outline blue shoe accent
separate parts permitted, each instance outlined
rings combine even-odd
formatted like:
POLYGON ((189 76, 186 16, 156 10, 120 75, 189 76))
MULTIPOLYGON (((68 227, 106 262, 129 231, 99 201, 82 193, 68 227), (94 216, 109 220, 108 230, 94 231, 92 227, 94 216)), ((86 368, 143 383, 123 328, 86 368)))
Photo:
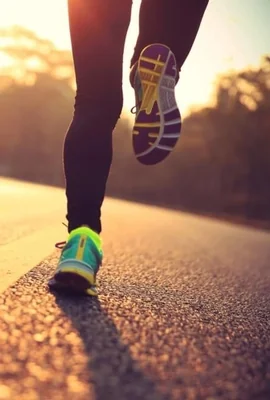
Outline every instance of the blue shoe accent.
POLYGON ((102 261, 103 255, 101 249, 101 242, 98 234, 86 227, 82 227, 77 229, 76 229, 70 233, 68 240, 63 249, 60 258, 54 277, 49 282, 50 288, 55 289, 71 291, 72 292, 83 293, 96 296, 97 295, 96 284, 96 276, 102 261))

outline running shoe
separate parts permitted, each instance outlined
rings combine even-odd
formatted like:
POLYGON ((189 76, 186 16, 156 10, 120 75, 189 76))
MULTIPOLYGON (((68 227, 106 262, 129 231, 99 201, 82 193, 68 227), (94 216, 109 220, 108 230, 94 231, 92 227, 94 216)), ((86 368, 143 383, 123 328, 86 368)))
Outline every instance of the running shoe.
POLYGON ((136 157, 142 163, 148 165, 159 163, 168 156, 175 146, 180 135, 181 127, 181 116, 175 98, 175 86, 179 78, 179 74, 176 60, 174 55, 168 47, 162 44, 151 44, 144 49, 141 54, 138 61, 131 70, 130 75, 130 82, 135 91, 136 104, 135 109, 136 114, 133 132, 133 146, 136 157))
MULTIPOLYGON (((96 276, 102 261, 103 254, 101 248, 101 240, 98 234, 87 227, 80 227, 71 232, 66 243, 62 243, 63 247, 59 262, 53 278, 49 282, 49 288, 57 290, 64 290, 69 292, 85 294, 97 296, 96 276)), ((61 243, 56 246, 61 248, 61 243)))

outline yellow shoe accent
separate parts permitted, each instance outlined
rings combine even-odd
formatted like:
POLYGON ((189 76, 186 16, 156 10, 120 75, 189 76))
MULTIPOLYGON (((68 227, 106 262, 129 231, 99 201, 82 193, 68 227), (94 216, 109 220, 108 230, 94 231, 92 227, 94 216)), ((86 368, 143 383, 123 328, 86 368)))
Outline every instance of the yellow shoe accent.
POLYGON ((159 127, 160 125, 160 123, 156 122, 152 123, 136 123, 135 125, 136 129, 138 127, 146 128, 159 127))
POLYGON ((87 240, 87 236, 85 235, 83 236, 81 236, 80 241, 79 243, 77 252, 76 257, 77 260, 81 261, 83 260, 84 252, 86 246, 87 240))
POLYGON ((68 241, 78 234, 81 235, 85 236, 90 237, 95 244, 99 250, 101 250, 102 244, 101 238, 100 238, 99 234, 94 231, 88 227, 84 226, 82 226, 71 231, 70 235, 69 233, 68 241))
POLYGON ((87 289, 85 293, 91 296, 93 296, 97 297, 98 295, 97 290, 96 292, 95 287, 90 287, 92 288, 87 289))
MULTIPOLYGON (((154 60, 154 59, 143 56, 142 55, 141 60, 144 61, 148 62, 157 66, 162 66, 162 68, 165 64, 165 63, 158 60, 154 60)), ((160 60, 160 57, 159 58, 160 60)))

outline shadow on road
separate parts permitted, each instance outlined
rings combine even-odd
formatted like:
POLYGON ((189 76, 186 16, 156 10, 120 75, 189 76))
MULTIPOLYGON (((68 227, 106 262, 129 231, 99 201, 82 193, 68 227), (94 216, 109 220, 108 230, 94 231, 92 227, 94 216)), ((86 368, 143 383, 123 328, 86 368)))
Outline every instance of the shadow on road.
POLYGON ((74 327, 78 332, 84 344, 86 354, 88 358, 89 374, 89 385, 94 386, 95 400, 106 400, 110 399, 123 400, 168 400, 168 397, 158 392, 154 382, 146 376, 140 368, 138 364, 132 357, 128 348, 122 341, 119 333, 113 321, 102 307, 98 299, 82 297, 75 299, 71 297, 55 294, 56 303, 71 321, 74 327))

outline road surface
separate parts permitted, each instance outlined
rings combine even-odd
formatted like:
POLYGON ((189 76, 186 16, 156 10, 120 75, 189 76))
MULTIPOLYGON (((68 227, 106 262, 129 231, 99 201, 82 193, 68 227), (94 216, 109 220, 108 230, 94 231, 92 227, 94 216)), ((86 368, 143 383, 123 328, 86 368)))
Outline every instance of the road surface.
MULTIPOLYGON (((23 250, 22 240, 28 240, 27 245, 35 243, 35 248, 42 249, 40 232, 61 221, 64 204, 62 192, 47 188, 25 187, 25 201, 36 217, 27 214, 15 205, 11 187, 16 191, 17 183, 6 181, 5 214, 10 240, 2 230, 0 236, 0 267, 2 282, 6 279, 8 267, 11 274, 17 269, 21 278, 0 294, 0 399, 19 400, 149 400, 181 399, 270 400, 270 233, 232 225, 173 211, 107 199, 104 208, 104 241, 105 259, 99 278, 99 299, 58 296, 48 292, 47 282, 54 270, 59 253, 51 251, 36 267, 26 274, 26 270, 37 265, 35 260, 24 261, 28 256, 23 250), (17 244, 20 249, 16 266, 1 263, 2 255, 8 246, 10 254, 16 253, 17 244), (40 201, 43 217, 39 216, 36 200, 40 201), (39 218, 44 218, 39 231, 36 227, 39 218), (35 197, 33 192, 42 190, 43 195, 35 197), (53 206, 47 199, 54 199, 53 206), (12 228, 8 225, 12 217, 12 228)), ((58 240, 66 239, 62 235, 58 240)))

